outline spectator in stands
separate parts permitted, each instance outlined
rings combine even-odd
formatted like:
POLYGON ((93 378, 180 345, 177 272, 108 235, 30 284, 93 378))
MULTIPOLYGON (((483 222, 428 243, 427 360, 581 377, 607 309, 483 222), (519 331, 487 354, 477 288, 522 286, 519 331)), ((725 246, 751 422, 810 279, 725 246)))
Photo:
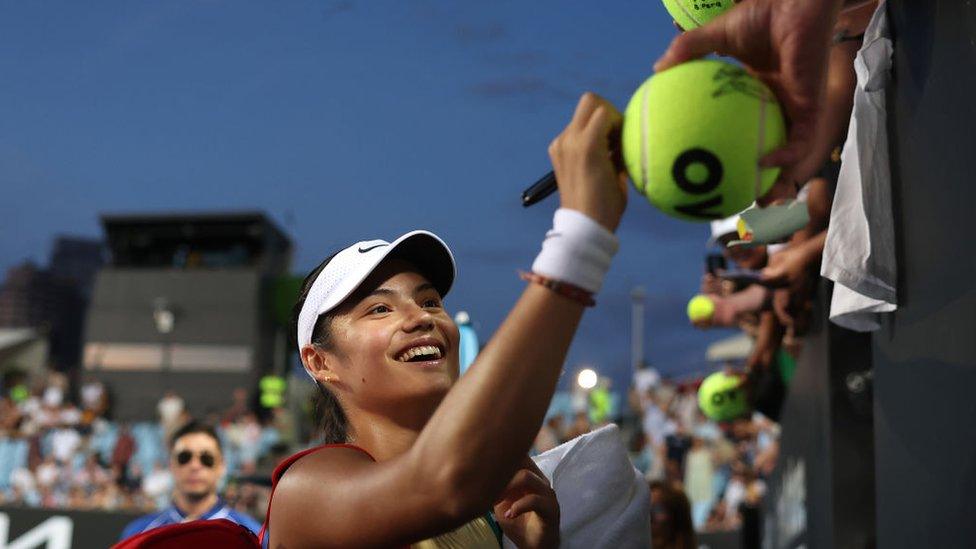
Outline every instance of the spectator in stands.
POLYGON ((533 445, 533 448, 536 453, 542 453, 554 448, 563 442, 562 437, 562 417, 557 414, 549 418, 540 429, 533 445))
POLYGON ((234 438, 239 450, 241 459, 242 472, 246 474, 251 474, 255 472, 260 447, 262 431, 261 426, 255 414, 248 412, 242 416, 234 426, 234 438))
POLYGON ((14 492, 9 503, 23 505, 38 506, 40 503, 40 496, 37 490, 37 484, 34 476, 29 469, 23 468, 13 469, 10 475, 10 483, 14 492))
POLYGON ((279 438, 278 442, 275 447, 275 450, 285 449, 293 447, 298 443, 298 427, 291 411, 284 407, 273 408, 271 425, 278 434, 279 438))
POLYGON ((81 489, 85 492, 85 496, 91 496, 93 492, 110 481, 109 473, 102 466, 95 454, 89 454, 83 467, 75 471, 71 479, 72 485, 81 489))
POLYGON ((59 469, 54 457, 49 455, 43 461, 36 469, 35 474, 37 484, 40 489, 52 489, 57 482, 60 475, 59 469))
POLYGON ((68 402, 59 407, 58 412, 58 424, 64 427, 74 428, 80 425, 82 421, 82 412, 72 403, 68 402))
POLYGON ((670 420, 664 410, 665 406, 654 397, 650 397, 645 401, 642 424, 645 434, 649 437, 649 441, 655 446, 663 446, 667 436, 675 432, 676 426, 672 420, 670 420))
POLYGON ((248 394, 246 389, 242 387, 236 387, 232 393, 232 404, 223 412, 222 416, 221 423, 225 425, 237 421, 250 411, 248 404, 248 394))
POLYGON ((582 435, 591 431, 592 427, 588 417, 587 411, 585 409, 581 411, 577 411, 572 422, 569 427, 566 436, 567 440, 570 440, 582 435))
POLYGON ((44 390, 42 399, 44 405, 50 408, 56 409, 60 407, 64 401, 64 397, 68 385, 68 381, 65 375, 57 372, 50 372, 48 376, 47 384, 44 390))
POLYGON ((169 439, 181 423, 185 405, 183 399, 177 395, 174 391, 168 390, 160 400, 157 406, 157 410, 163 430, 165 439, 169 439))
POLYGON ((153 469, 142 479, 141 488, 144 495, 156 503, 157 508, 165 506, 165 503, 172 489, 173 479, 173 474, 157 462, 153 464, 153 469))
MULTIPOLYGON (((144 476, 144 473, 141 466, 137 463, 133 463, 129 468, 127 474, 123 474, 119 477, 119 481, 127 493, 134 494, 140 490, 144 476)), ((125 473, 124 469, 121 473, 125 473)))
POLYGON ((649 484, 651 497, 650 516, 652 545, 653 549, 693 549, 697 547, 694 530, 692 524, 690 506, 687 498, 681 490, 668 483, 660 481, 653 481, 649 484))
POLYGON ((22 415, 19 408, 12 399, 4 397, 0 399, 0 435, 7 436, 16 434, 19 429, 22 419, 22 415))
POLYGON ((119 433, 115 443, 111 458, 111 465, 120 469, 121 471, 125 471, 136 449, 136 442, 128 425, 124 424, 119 429, 119 433))
POLYGON ((225 465, 219 439, 213 428, 196 422, 190 422, 175 431, 170 440, 170 471, 174 480, 173 500, 170 506, 159 512, 150 514, 135 520, 124 529, 121 538, 126 538, 160 526, 194 520, 228 519, 247 528, 256 534, 260 528, 260 524, 250 517, 230 508, 217 493, 218 483, 225 471, 225 465))
POLYGON ((686 457, 692 446, 692 438, 689 434, 686 424, 679 422, 673 413, 669 412, 668 417, 670 422, 677 426, 674 431, 665 437, 666 454, 668 473, 671 479, 680 480, 684 474, 684 466, 686 457))
POLYGON ((108 400, 104 385, 99 381, 89 376, 81 386, 80 393, 83 415, 83 422, 87 424, 91 423, 94 419, 103 415, 106 411, 108 407, 108 400))
POLYGON ((694 437, 691 450, 687 454, 687 459, 684 478, 684 484, 687 495, 691 502, 694 527, 699 528, 705 524, 714 500, 713 462, 712 453, 705 445, 703 440, 694 437))
MULTIPOLYGON (((735 462, 732 467, 732 476, 727 484, 723 498, 726 508, 732 510, 737 510, 745 498, 748 479, 747 480, 748 468, 742 462, 735 462)), ((734 527, 738 525, 729 522, 728 527, 734 527)))
POLYGON ((70 464, 76 451, 81 443, 81 437, 74 427, 65 427, 53 431, 50 439, 52 452, 55 459, 62 465, 70 464))

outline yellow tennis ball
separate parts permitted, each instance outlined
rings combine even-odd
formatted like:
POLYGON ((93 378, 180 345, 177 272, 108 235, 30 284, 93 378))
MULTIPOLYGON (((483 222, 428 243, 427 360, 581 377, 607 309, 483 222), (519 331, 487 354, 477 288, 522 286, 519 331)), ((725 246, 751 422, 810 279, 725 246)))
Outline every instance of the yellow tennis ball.
POLYGON ((699 294, 695 296, 688 302, 687 309, 687 315, 692 322, 709 321, 714 313, 715 307, 713 300, 707 296, 699 294))
POLYGON ((699 388, 698 396, 700 408, 705 416, 716 421, 729 421, 747 415, 750 409, 742 383, 741 377, 727 375, 723 372, 716 372, 705 378, 699 388))
POLYGON ((736 0, 663 0, 663 4, 676 23, 684 30, 690 30, 704 25, 736 4, 736 0))
POLYGON ((777 168, 759 169, 758 159, 785 143, 786 129, 780 107, 767 87, 738 66, 716 60, 699 60, 682 64, 654 75, 642 84, 631 99, 625 111, 622 138, 623 155, 628 172, 636 188, 652 204, 667 214, 688 220, 700 222, 728 217, 743 210, 769 190, 779 173, 777 168))

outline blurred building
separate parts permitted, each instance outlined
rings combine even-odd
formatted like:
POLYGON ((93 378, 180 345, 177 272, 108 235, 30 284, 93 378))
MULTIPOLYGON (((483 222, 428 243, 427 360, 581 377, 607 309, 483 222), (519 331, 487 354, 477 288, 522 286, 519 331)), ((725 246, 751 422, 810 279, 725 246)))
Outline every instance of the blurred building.
POLYGON ((22 376, 31 377, 42 376, 48 363, 48 340, 43 334, 32 328, 0 328, 0 375, 3 379, 3 386, 5 390, 10 387, 9 383, 10 379, 22 376))
POLYGON ((68 370, 79 365, 84 312, 95 274, 104 262, 104 245, 97 240, 60 235, 54 242, 48 268, 43 268, 29 261, 10 269, 0 289, 0 328, 32 329, 34 336, 47 339, 50 347, 50 365, 59 370, 68 370))
POLYGON ((284 370, 286 347, 277 309, 283 308, 275 299, 290 262, 292 245, 288 237, 262 212, 153 215, 109 215, 102 218, 111 258, 109 264, 98 273, 87 318, 84 351, 84 369, 106 383, 112 390, 115 416, 124 419, 154 418, 156 405, 163 391, 174 390, 183 398, 190 413, 201 415, 226 407, 234 387, 253 389, 263 373, 284 370))
POLYGON ((55 240, 49 262, 48 270, 53 277, 73 284, 86 300, 90 297, 96 274, 105 265, 106 253, 105 243, 99 240, 74 237, 70 236, 59 236, 55 240))
POLYGON ((55 315, 57 298, 49 273, 32 262, 28 261, 9 269, 0 291, 0 326, 14 328, 46 326, 55 315))
POLYGON ((81 327, 85 304, 83 296, 78 286, 72 281, 55 276, 52 272, 29 261, 8 270, 6 278, 0 288, 0 328, 33 329, 42 337, 46 337, 50 343, 50 364, 56 369, 65 370, 77 365, 80 347, 81 327))

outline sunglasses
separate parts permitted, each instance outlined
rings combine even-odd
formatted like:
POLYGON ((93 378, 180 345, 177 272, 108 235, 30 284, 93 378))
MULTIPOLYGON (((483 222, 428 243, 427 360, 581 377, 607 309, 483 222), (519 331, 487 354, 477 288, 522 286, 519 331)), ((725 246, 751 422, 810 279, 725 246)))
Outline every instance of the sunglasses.
POLYGON ((194 455, 198 455, 200 463, 205 467, 210 468, 214 467, 216 460, 215 456, 209 452, 205 451, 195 454, 193 451, 185 450, 176 454, 176 461, 181 466, 185 466, 193 459, 194 455))

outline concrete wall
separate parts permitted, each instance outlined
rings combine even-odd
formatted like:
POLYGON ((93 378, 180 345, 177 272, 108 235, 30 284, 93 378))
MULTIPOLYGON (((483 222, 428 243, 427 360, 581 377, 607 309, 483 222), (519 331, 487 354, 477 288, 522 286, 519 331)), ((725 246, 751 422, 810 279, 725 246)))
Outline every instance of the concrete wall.
POLYGON ((875 516, 874 494, 873 423, 869 381, 852 392, 847 381, 869 370, 871 365, 870 335, 847 331, 827 322, 826 296, 830 296, 830 284, 824 281, 820 288, 814 323, 805 341, 782 413, 781 453, 775 470, 768 482, 769 491, 765 501, 764 546, 776 548, 817 547, 860 548, 873 547, 875 516))
POLYGON ((972 161, 976 154, 976 4, 972 2, 903 0, 891 2, 889 10, 895 33, 894 84, 888 91, 889 125, 899 276, 899 308, 874 337, 878 541, 880 547, 972 547, 976 540, 976 437, 972 433, 976 420, 976 258, 971 240, 976 200, 976 174, 972 161))

